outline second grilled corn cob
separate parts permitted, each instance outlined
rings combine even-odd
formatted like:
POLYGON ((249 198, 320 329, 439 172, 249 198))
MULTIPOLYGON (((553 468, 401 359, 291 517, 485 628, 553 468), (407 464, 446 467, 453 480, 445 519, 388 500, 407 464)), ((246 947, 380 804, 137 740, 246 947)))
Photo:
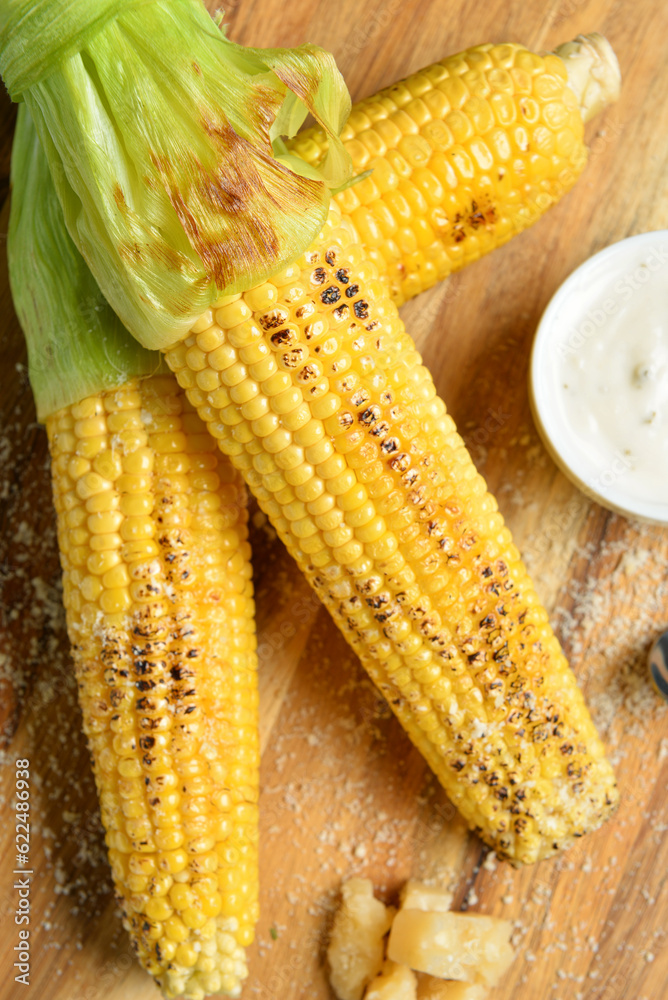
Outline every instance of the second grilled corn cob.
POLYGON ((298 261, 246 293, 224 299, 202 317, 187 339, 166 352, 168 363, 220 446, 232 459, 280 535, 374 680, 466 819, 499 854, 518 863, 542 859, 602 823, 618 801, 614 776, 581 695, 492 496, 485 488, 367 253, 356 241, 355 229, 334 205, 319 239, 298 261))
POLYGON ((237 996, 246 971, 244 947, 252 940, 257 913, 257 827, 258 764, 257 685, 252 589, 244 488, 239 475, 223 457, 171 374, 141 377, 160 368, 160 358, 136 346, 104 300, 67 233, 44 156, 26 109, 20 108, 12 158, 12 195, 8 255, 14 302, 28 342, 30 376, 40 416, 48 427, 68 630, 116 892, 136 954, 167 995, 197 998, 218 990, 237 996))
MULTIPOLYGON (((583 123, 618 97, 619 69, 610 45, 599 35, 590 35, 559 47, 555 53, 537 55, 518 44, 480 45, 447 58, 355 104, 341 136, 357 173, 370 169, 372 174, 336 197, 342 212, 350 218, 380 275, 387 278, 393 300, 399 305, 503 243, 532 224, 573 186, 587 161, 583 123)), ((309 127, 292 140, 291 148, 309 163, 317 165, 328 147, 324 131, 309 127)))
POLYGON ((243 487, 170 374, 128 383, 64 408, 47 418, 67 621, 87 738, 90 747, 116 893, 138 958, 168 996, 202 997, 219 991, 238 996, 246 968, 244 946, 251 942, 257 917, 257 773, 259 762, 255 645, 252 597, 243 487))

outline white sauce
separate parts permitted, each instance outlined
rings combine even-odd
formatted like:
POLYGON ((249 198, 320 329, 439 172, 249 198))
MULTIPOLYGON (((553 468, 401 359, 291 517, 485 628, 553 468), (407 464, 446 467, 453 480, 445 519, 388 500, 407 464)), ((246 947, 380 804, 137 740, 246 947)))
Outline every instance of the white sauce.
POLYGON ((559 319, 560 332, 555 339, 553 379, 556 400, 570 438, 585 459, 589 471, 588 484, 599 491, 613 489, 634 498, 656 503, 668 503, 668 252, 658 241, 654 248, 638 247, 620 263, 612 259, 585 277, 574 315, 570 305, 559 319))

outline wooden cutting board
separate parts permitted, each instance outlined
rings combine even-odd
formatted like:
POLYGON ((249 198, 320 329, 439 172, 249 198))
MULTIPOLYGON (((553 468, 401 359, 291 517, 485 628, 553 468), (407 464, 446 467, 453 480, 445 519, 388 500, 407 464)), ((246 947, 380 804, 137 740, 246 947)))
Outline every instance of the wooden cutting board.
MULTIPOLYGON (((445 55, 477 42, 515 40, 541 51, 592 29, 606 33, 619 56, 624 78, 622 101, 588 127, 591 160, 574 190, 531 231, 403 309, 404 317, 523 552, 577 672, 617 767, 622 796, 618 817, 563 856, 519 873, 487 856, 480 842, 469 834, 262 518, 254 512, 253 533, 261 670, 262 778, 262 913, 244 1000, 323 1000, 330 996, 323 969, 323 949, 340 882, 355 872, 372 878, 383 900, 391 901, 408 875, 428 877, 456 887, 456 904, 517 921, 518 961, 493 996, 497 1000, 660 1000, 668 980, 668 804, 668 713, 651 691, 644 668, 648 645, 668 621, 668 531, 627 521, 589 502, 558 472, 540 443, 530 417, 526 384, 530 342, 543 308, 562 280, 590 254, 628 235, 668 226, 668 7, 660 0, 395 0, 291 0, 227 0, 229 35, 244 44, 280 46, 310 40, 333 50, 354 97, 362 97, 445 55)), ((94 791, 76 705, 58 589, 59 576, 44 429, 36 425, 20 331, 13 313, 4 258, 0 270, 2 436, 0 446, 3 547, 0 566, 3 605, 0 657, 3 821, 0 830, 0 995, 7 1000, 31 996, 63 1000, 144 1000, 158 995, 150 979, 134 964, 111 897, 94 791), (13 886, 15 839, 11 802, 17 757, 31 761, 31 985, 14 982, 17 891, 13 886)), ((7 233, 9 158, 14 112, 5 97, 0 117, 0 233, 7 233)))

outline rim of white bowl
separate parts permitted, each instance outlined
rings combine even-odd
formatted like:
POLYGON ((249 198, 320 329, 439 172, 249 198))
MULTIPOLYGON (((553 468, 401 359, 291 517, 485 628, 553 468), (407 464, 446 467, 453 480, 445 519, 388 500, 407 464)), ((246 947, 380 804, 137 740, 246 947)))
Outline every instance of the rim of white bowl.
POLYGON ((632 236, 611 245, 589 258, 568 276, 549 301, 538 324, 531 353, 529 376, 529 397, 535 424, 549 453, 558 466, 584 494, 608 509, 627 517, 663 524, 668 524, 668 503, 645 500, 630 495, 614 479, 610 484, 592 483, 590 463, 583 451, 579 450, 564 422, 555 395, 555 382, 550 378, 551 356, 559 344, 557 322, 560 313, 569 304, 572 315, 577 315, 577 297, 583 300, 579 312, 581 322, 592 305, 582 294, 583 288, 592 284, 596 275, 624 278, 629 272, 628 260, 640 248, 654 249, 668 264, 668 229, 662 229, 632 236))

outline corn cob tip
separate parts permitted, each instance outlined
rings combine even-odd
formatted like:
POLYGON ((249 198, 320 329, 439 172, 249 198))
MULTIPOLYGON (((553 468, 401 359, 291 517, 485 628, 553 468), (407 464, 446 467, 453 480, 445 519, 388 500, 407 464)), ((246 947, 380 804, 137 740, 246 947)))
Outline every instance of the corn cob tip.
POLYGON ((616 55, 611 45, 605 37, 597 33, 580 35, 572 41, 562 44, 555 49, 555 53, 564 62, 568 75, 569 86, 576 95, 584 122, 588 121, 619 98, 621 82, 621 72, 616 55))
POLYGON ((235 941, 235 934, 238 929, 238 921, 234 918, 218 918, 215 935, 201 942, 198 956, 200 968, 196 969, 174 961, 160 974, 154 977, 163 997, 167 1000, 173 1000, 178 997, 184 1000, 203 1000, 208 995, 222 996, 236 1000, 241 996, 242 984, 248 975, 248 970, 244 948, 235 941))

